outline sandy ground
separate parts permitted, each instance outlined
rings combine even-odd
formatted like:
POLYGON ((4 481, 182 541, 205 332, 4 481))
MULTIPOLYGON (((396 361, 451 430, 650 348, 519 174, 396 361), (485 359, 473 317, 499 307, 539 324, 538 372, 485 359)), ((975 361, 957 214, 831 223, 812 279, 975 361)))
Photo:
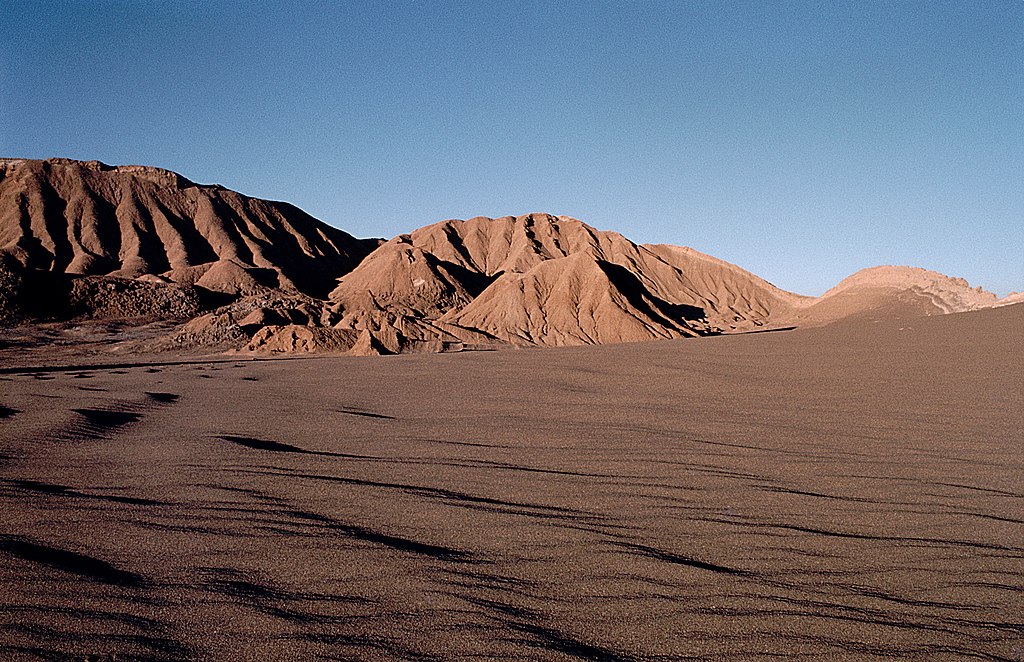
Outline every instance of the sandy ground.
POLYGON ((0 369, 0 656, 241 659, 362 658, 744 659, 794 656, 1020 659, 1024 656, 1024 305, 936 318, 632 345, 369 358, 153 359, 113 367, 25 369, 38 351, 0 369))

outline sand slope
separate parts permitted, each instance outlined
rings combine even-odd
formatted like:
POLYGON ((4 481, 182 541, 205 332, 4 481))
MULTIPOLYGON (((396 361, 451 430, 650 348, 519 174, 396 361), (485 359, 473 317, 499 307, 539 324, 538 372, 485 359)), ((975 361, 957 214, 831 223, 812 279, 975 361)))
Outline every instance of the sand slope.
POLYGON ((156 659, 458 659, 462 658, 639 660, 660 659, 1016 659, 1024 644, 1020 574, 1024 567, 1023 352, 1024 305, 897 322, 848 322, 824 328, 623 345, 395 357, 185 361, 171 356, 134 364, 0 369, 0 657, 156 659))
POLYGON ((994 294, 979 287, 972 288, 966 280, 919 268, 900 266, 881 266, 862 270, 847 278, 818 298, 807 302, 784 319, 784 322, 803 326, 826 324, 845 319, 915 317, 971 311, 1012 302, 1009 298, 1000 302, 994 294))

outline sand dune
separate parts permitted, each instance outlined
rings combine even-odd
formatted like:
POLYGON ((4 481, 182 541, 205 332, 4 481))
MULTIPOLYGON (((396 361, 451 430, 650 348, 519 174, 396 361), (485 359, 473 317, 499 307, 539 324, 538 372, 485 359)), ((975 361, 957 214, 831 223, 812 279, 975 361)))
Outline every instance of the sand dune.
POLYGON ((1016 659, 1024 645, 1020 578, 1024 560, 1020 434, 1023 425, 1022 305, 894 322, 848 321, 822 328, 623 345, 372 358, 320 357, 252 361, 221 357, 185 361, 172 355, 111 364, 0 367, 0 500, 0 658, 263 659, 326 657, 353 659, 737 659, 819 658, 1016 659))

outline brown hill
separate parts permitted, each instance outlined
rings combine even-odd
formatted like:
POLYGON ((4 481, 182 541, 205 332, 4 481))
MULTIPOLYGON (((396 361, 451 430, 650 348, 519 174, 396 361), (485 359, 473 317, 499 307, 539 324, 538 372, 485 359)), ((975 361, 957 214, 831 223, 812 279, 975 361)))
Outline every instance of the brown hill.
POLYGON ((600 231, 573 218, 543 214, 442 221, 388 241, 356 239, 315 219, 289 204, 250 198, 219 186, 199 185, 165 169, 52 159, 43 161, 0 159, 0 324, 29 317, 172 320, 188 322, 162 341, 161 348, 239 349, 264 352, 354 351, 362 354, 449 350, 479 345, 545 346, 628 342, 796 326, 818 326, 848 319, 922 316, 979 309, 1021 300, 1019 294, 1002 300, 959 279, 911 267, 879 267, 860 271, 817 299, 786 292, 736 266, 686 247, 636 244, 616 232, 600 231))
POLYGON ((671 304, 650 293, 632 273, 612 263, 593 259, 582 253, 540 263, 525 273, 509 272, 501 276, 466 308, 448 315, 445 320, 464 327, 478 329, 507 342, 515 344, 563 345, 597 344, 700 335, 706 328, 702 309, 671 304))
POLYGON ((996 295, 979 287, 973 289, 967 281, 920 268, 900 266, 881 266, 862 270, 845 279, 817 299, 811 300, 782 321, 799 326, 818 326, 843 320, 863 319, 908 318, 970 311, 996 306, 999 302, 996 295))
POLYGON ((132 278, 147 275, 166 281, 232 294, 249 294, 268 288, 324 296, 333 286, 336 278, 352 269, 379 243, 375 240, 358 240, 317 220, 290 204, 251 198, 216 185, 198 185, 175 173, 157 168, 137 166, 112 167, 96 161, 83 162, 65 159, 33 160, 0 160, 0 253, 26 268, 78 275, 132 278))
POLYGON ((477 342, 489 339, 520 345, 561 345, 635 341, 689 336, 763 326, 776 315, 792 312, 804 298, 782 291, 737 267, 685 248, 637 245, 616 232, 599 231, 573 218, 531 214, 525 216, 443 221, 386 242, 342 280, 331 296, 344 328, 395 328, 414 337, 477 342))

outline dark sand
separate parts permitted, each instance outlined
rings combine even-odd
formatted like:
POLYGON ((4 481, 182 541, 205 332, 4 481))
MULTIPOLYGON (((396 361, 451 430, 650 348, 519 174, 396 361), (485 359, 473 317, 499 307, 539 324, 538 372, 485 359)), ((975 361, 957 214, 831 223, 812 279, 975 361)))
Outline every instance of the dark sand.
POLYGON ((117 654, 117 658, 457 658, 462 657, 623 659, 791 657, 795 656, 1020 659, 1024 654, 1024 305, 958 315, 717 338, 613 346, 372 358, 306 358, 63 370, 0 370, 0 658, 117 654))

